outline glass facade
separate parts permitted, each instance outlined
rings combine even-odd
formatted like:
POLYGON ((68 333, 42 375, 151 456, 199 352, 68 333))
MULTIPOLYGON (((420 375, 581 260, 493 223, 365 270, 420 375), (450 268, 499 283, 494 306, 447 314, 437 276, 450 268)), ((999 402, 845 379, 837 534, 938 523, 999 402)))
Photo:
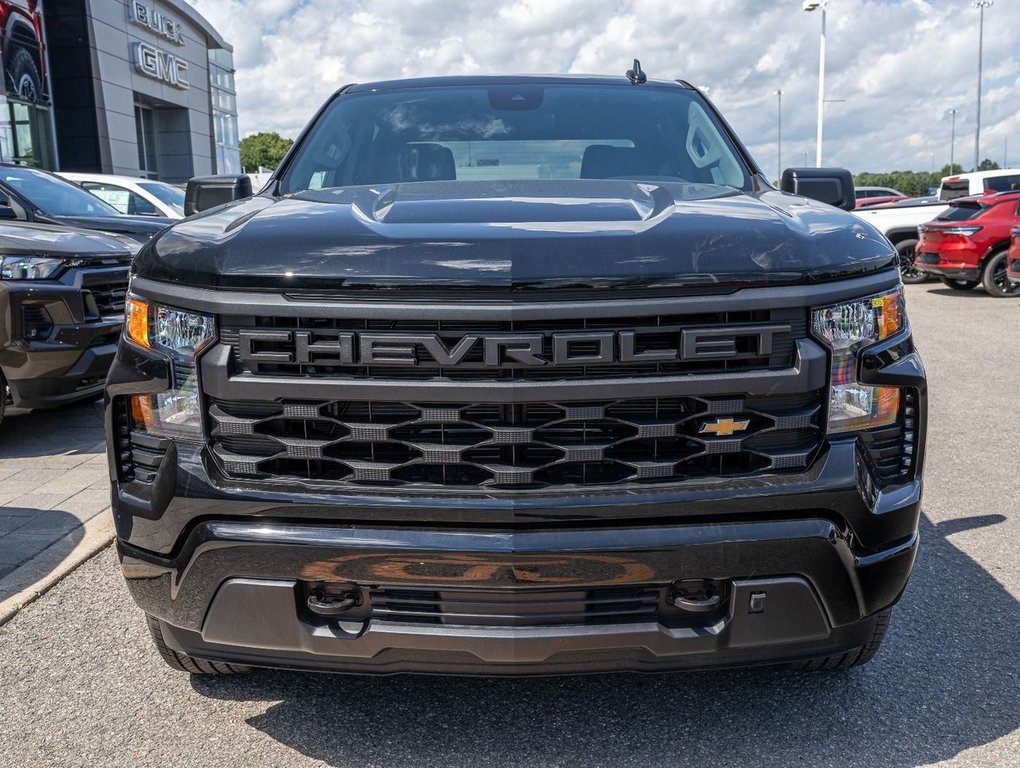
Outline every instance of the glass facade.
POLYGON ((15 100, 0 95, 0 162, 10 162, 49 169, 53 167, 53 146, 50 111, 47 107, 15 100))
POLYGON ((154 114, 152 108, 135 104, 136 133, 139 168, 147 178, 158 178, 158 158, 156 152, 156 136, 154 114))
POLYGON ((211 49, 209 53, 209 68, 213 137, 215 148, 215 172, 221 174, 241 174, 235 86, 232 56, 231 52, 223 49, 211 49))

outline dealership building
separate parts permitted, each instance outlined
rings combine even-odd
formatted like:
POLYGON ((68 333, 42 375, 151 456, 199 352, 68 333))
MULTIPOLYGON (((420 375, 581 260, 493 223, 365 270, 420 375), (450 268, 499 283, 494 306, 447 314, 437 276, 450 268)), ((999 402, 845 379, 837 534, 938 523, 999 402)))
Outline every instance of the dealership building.
POLYGON ((180 182, 196 175, 240 172, 232 47, 186 0, 0 0, 3 39, 0 44, 4 74, 0 108, 0 160, 58 170, 111 173, 180 182))

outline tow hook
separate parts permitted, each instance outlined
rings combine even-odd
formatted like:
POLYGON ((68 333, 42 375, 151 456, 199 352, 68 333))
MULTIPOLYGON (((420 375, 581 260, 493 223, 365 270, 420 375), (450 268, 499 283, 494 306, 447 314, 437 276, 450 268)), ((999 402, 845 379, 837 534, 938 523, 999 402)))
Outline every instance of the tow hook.
POLYGON ((359 601, 358 593, 353 591, 331 594, 317 591, 309 595, 306 602, 308 609, 317 615, 324 616, 339 616, 357 605, 359 601))
POLYGON ((677 608, 692 613, 709 613, 717 609, 720 605, 722 600, 719 588, 714 582, 701 580, 675 582, 669 596, 669 602, 677 608))

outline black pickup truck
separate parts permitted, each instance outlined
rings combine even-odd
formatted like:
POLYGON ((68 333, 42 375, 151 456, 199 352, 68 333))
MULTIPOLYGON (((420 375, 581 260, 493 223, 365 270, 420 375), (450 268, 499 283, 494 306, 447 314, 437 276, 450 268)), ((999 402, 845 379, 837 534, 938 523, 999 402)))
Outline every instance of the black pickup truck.
POLYGON ((0 422, 8 403, 25 408, 48 408, 102 396, 106 377, 121 334, 128 280, 128 265, 139 244, 130 237, 42 224, 0 222, 0 422))
POLYGON ((128 585, 166 662, 183 671, 224 675, 258 666, 368 673, 538 674, 784 663, 819 669, 863 663, 877 651, 915 559, 925 430, 926 380, 906 319, 895 251, 880 233, 845 211, 855 203, 850 175, 837 169, 790 169, 775 190, 704 95, 686 83, 650 81, 636 68, 625 77, 471 77, 379 82, 341 88, 316 115, 262 192, 246 199, 240 179, 196 179, 187 194, 193 208, 229 199, 163 231, 135 258, 124 333, 108 382, 107 428, 118 550, 128 585))

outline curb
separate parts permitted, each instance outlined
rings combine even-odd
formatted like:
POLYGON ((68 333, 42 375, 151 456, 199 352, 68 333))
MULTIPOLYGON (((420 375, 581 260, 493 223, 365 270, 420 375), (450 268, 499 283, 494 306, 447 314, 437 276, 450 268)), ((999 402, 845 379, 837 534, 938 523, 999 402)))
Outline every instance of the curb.
POLYGON ((114 538, 114 525, 111 509, 108 507, 83 524, 84 534, 69 553, 61 555, 60 544, 76 538, 77 534, 74 530, 0 580, 0 594, 13 592, 12 596, 0 601, 0 626, 12 619, 19 611, 47 592, 67 575, 108 545, 114 538))

